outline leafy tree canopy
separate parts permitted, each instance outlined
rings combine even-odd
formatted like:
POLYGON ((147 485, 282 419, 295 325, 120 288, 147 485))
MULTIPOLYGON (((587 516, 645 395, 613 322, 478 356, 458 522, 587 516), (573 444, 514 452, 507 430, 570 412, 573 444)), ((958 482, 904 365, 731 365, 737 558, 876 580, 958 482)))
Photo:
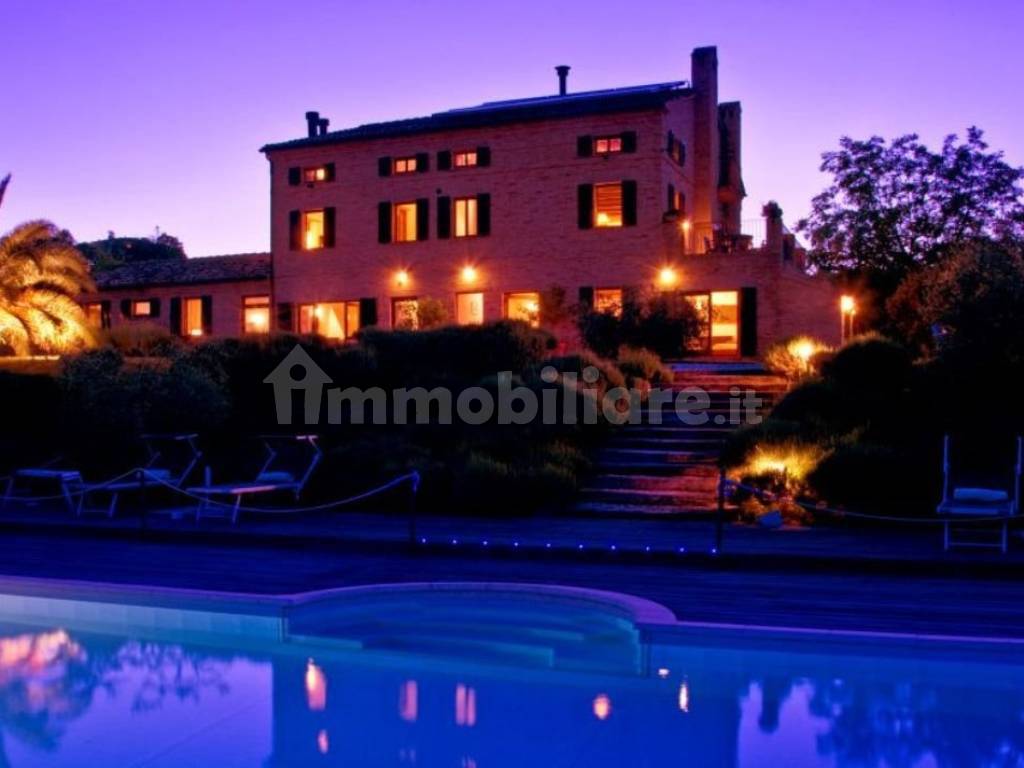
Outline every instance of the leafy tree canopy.
POLYGON ((112 231, 105 240, 78 243, 77 247, 91 264, 95 272, 135 262, 162 259, 185 259, 186 255, 181 240, 166 233, 160 233, 155 238, 133 237, 116 237, 112 231))
POLYGON ((823 271, 886 275, 891 286, 914 268, 938 263, 957 245, 982 239, 999 240, 1024 237, 1024 205, 1021 186, 1024 170, 1005 163, 1002 152, 990 152, 980 129, 971 126, 963 142, 954 133, 945 138, 940 152, 933 152, 912 133, 888 141, 876 135, 864 141, 842 137, 839 150, 824 153, 821 170, 833 176, 831 185, 813 199, 811 215, 796 226, 810 241, 809 261, 823 271))

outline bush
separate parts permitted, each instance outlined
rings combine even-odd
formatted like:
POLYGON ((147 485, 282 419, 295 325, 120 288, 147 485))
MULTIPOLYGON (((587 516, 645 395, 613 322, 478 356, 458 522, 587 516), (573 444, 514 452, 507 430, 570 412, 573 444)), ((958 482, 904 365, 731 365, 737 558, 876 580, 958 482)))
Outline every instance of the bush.
POLYGON ((871 334, 856 338, 838 351, 834 357, 823 367, 822 374, 842 392, 870 396, 872 400, 890 397, 903 391, 909 383, 912 369, 912 358, 904 346, 880 336, 871 334))
POLYGON ((663 358, 685 356, 689 351, 689 343, 700 336, 706 326, 693 305, 681 294, 658 294, 645 302, 626 301, 619 317, 609 312, 601 313, 588 308, 581 312, 577 321, 579 332, 585 344, 597 354, 611 358, 622 345, 645 348, 654 352, 663 358))
POLYGON ((843 400, 837 392, 833 384, 823 381, 808 381, 789 391, 775 406, 771 413, 770 423, 781 422, 796 425, 795 430, 806 436, 828 435, 846 431, 855 425, 851 422, 843 400))
POLYGON ((661 359, 654 353, 646 349, 622 346, 618 351, 617 365, 620 370, 630 381, 630 386, 635 386, 638 381, 643 380, 655 386, 669 386, 674 380, 674 373, 669 367, 663 364, 661 359))
POLYGON ((941 486, 939 461, 931 461, 932 456, 916 460, 906 453, 890 447, 865 443, 850 443, 839 446, 817 466, 808 478, 808 483, 818 496, 827 500, 830 506, 844 507, 862 513, 899 514, 933 514, 938 490, 941 486))
POLYGON ((579 389, 593 389, 598 398, 603 397, 610 389, 626 386, 626 379, 622 372, 615 363, 586 352, 576 354, 550 358, 542 362, 546 366, 553 366, 560 374, 575 373, 579 389), (589 368, 595 369, 599 377, 593 382, 586 382, 584 378, 584 371, 589 368))
POLYGON ((822 358, 832 350, 822 342, 809 336, 799 335, 782 340, 769 346, 764 355, 764 364, 769 371, 792 380, 799 379, 814 375, 819 371, 822 358))
POLYGON ((440 300, 428 297, 418 299, 416 312, 418 329, 425 330, 441 326, 448 322, 449 315, 447 306, 440 300))
POLYGON ((164 327, 151 323, 131 323, 114 327, 107 332, 107 337, 112 347, 126 357, 169 357, 184 348, 184 342, 164 327))

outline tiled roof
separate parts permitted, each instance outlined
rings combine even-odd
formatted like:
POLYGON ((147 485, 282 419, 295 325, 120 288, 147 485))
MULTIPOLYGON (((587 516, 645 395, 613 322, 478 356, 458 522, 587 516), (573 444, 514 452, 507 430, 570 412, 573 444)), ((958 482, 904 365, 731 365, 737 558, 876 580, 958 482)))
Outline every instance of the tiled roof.
POLYGON ((94 279, 99 289, 108 289, 166 285, 180 285, 269 279, 271 272, 271 259, 269 253, 249 253, 231 255, 177 259, 164 259, 140 261, 95 273, 94 279))
POLYGON ((450 110, 423 117, 369 124, 342 130, 329 132, 322 136, 308 137, 266 145, 260 150, 265 152, 282 149, 402 136, 440 131, 484 127, 504 124, 660 108, 667 101, 690 93, 689 85, 685 80, 664 83, 503 101, 489 102, 477 106, 450 110))

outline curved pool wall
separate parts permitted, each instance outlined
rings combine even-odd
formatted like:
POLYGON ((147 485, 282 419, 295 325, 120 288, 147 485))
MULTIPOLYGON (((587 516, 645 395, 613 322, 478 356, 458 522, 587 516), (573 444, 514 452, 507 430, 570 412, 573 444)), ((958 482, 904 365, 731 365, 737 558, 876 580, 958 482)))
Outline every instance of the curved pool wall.
POLYGON ((285 768, 314 765, 521 766, 722 765, 979 765, 1024 762, 1024 669, 1018 643, 933 642, 926 639, 685 625, 656 603, 603 592, 542 586, 491 584, 423 584, 364 587, 280 598, 18 580, 0 582, 0 746, 12 766, 80 766, 85 751, 94 765, 261 765, 285 768))

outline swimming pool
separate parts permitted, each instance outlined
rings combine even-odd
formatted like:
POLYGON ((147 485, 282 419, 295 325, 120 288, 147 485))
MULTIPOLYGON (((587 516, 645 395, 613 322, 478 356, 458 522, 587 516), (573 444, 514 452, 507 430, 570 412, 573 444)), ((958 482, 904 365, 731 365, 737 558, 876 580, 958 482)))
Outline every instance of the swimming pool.
POLYGON ((1024 671, 1018 646, 989 643, 938 643, 920 640, 684 626, 655 604, 603 593, 556 588, 465 585, 364 588, 282 599, 28 583, 0 597, 0 766, 266 766, 436 766, 488 768, 499 766, 1004 766, 1024 764, 1024 671))

